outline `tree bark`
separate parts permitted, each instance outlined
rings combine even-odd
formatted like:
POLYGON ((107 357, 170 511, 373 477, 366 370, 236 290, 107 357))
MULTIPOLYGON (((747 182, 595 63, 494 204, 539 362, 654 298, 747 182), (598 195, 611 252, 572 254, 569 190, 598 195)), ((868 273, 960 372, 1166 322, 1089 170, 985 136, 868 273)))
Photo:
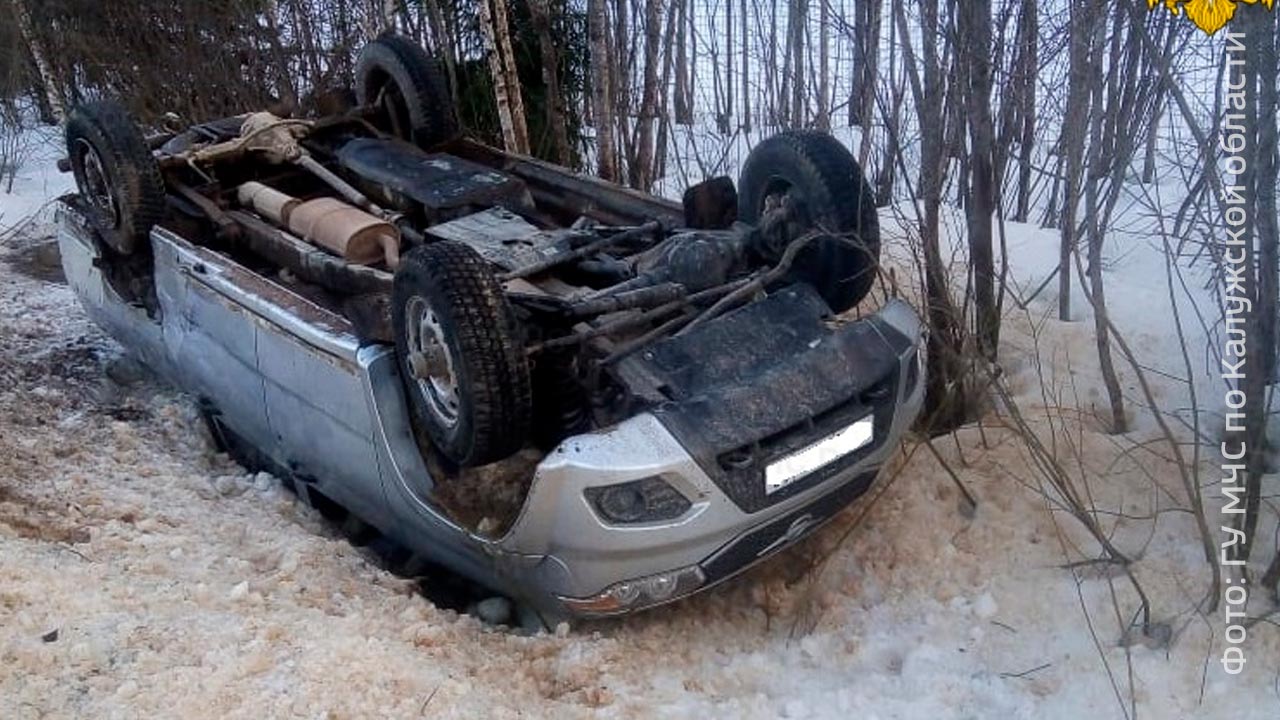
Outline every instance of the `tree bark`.
POLYGON ((507 19, 504 0, 482 0, 480 5, 481 23, 486 40, 488 59, 505 147, 508 151, 529 155, 529 141, 521 91, 510 40, 510 29, 507 19))
POLYGON ((1018 51, 1020 60, 1018 83, 1020 98, 1018 111, 1021 127, 1021 136, 1019 142, 1019 173, 1015 217, 1015 221, 1026 222, 1029 216, 1033 166, 1032 162, 1034 153, 1037 105, 1036 96, 1036 74, 1039 68, 1038 47, 1039 32, 1038 5, 1037 0, 1023 0, 1019 25, 1018 51))
POLYGON ((957 6, 957 21, 961 52, 956 64, 965 67, 964 103, 969 137, 969 182, 965 208, 973 283, 978 347, 988 361, 996 361, 1000 321, 996 304, 992 217, 997 207, 994 135, 994 125, 991 112, 992 81, 991 60, 991 0, 960 0, 957 6))
POLYGON ((587 0, 588 38, 591 54, 592 94, 592 111, 596 134, 597 173, 601 178, 616 182, 618 178, 618 166, 614 133, 614 115, 611 101, 610 68, 612 61, 609 52, 608 27, 605 0, 587 0))
POLYGON ((646 192, 651 188, 654 177, 654 127, 657 114, 659 65, 659 48, 662 26, 662 4, 660 0, 646 0, 645 8, 644 51, 644 77, 637 135, 638 152, 630 170, 631 186, 646 192))
POLYGON ((1090 2, 1075 2, 1070 5, 1070 19, 1068 33, 1069 70, 1067 103, 1059 148, 1066 164, 1066 174, 1060 226, 1061 237, 1058 272, 1059 286, 1059 320, 1069 322, 1071 313, 1070 295, 1072 284, 1072 254, 1076 246, 1076 212, 1079 202, 1084 161, 1086 125, 1089 117, 1089 56, 1099 4, 1094 0, 1090 2))
MULTIPOLYGON (((1109 148, 1103 128, 1108 104, 1104 96, 1102 53, 1103 35, 1099 32, 1093 36, 1088 71, 1093 101, 1089 122, 1091 139, 1087 159, 1088 174, 1085 190, 1086 213, 1085 226, 1088 260, 1086 271, 1089 281, 1090 304, 1093 310, 1095 339, 1103 382, 1107 391, 1111 414, 1111 433, 1116 434, 1126 432, 1127 426, 1124 411, 1123 396, 1110 351, 1110 332, 1104 286, 1102 255, 1104 232, 1099 201, 1100 186, 1107 174, 1107 160, 1103 156, 1104 150, 1109 148)), ((1121 28, 1117 27, 1113 31, 1112 75, 1113 83, 1119 72, 1115 62, 1121 28)))
POLYGON ((820 5, 819 20, 819 51, 818 55, 817 110, 816 126, 820 129, 826 131, 830 131, 829 61, 829 27, 830 21, 828 9, 828 0, 819 0, 820 5))
MULTIPOLYGON (((735 72, 736 60, 734 46, 734 33, 733 0, 725 0, 725 34, 726 42, 725 65, 725 94, 723 110, 723 126, 727 129, 731 127, 731 119, 734 113, 735 97, 734 89, 735 85, 735 72)), ((745 26, 745 15, 741 20, 745 26)))
POLYGON ((551 137, 554 158, 561 165, 569 165, 572 159, 572 151, 569 143, 565 109, 566 101, 561 90, 559 78, 559 58, 551 32, 551 18, 547 0, 530 0, 529 5, 533 27, 538 37, 542 67, 542 76, 545 87, 546 99, 546 115, 551 137))
POLYGON ((749 83, 750 71, 748 13, 748 5, 747 0, 741 0, 740 9, 741 44, 741 86, 742 108, 741 125, 744 133, 750 133, 752 129, 751 102, 751 94, 752 90, 749 83))
POLYGON ((791 0, 792 21, 789 27, 791 31, 792 70, 793 76, 790 121, 793 126, 802 128, 806 119, 805 64, 805 41, 808 6, 808 0, 791 0))
POLYGON ((675 121, 679 124, 688 125, 692 124, 692 112, 689 91, 689 69, 687 44, 688 24, 686 19, 688 0, 675 0, 677 11, 677 33, 676 44, 674 105, 675 121))
POLYGON ((61 87, 48 61, 48 56, 34 29, 29 11, 24 0, 10 0, 19 30, 37 69, 49 109, 57 122, 62 123, 67 118, 62 100, 61 87))

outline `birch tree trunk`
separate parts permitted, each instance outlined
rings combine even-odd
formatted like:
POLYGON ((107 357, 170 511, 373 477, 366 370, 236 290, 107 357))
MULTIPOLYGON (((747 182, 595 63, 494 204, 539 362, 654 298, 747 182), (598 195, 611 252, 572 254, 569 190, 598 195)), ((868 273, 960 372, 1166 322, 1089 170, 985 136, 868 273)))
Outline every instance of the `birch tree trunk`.
POLYGON ((35 34, 30 14, 24 0, 10 0, 19 30, 35 63, 42 85, 42 89, 50 110, 57 122, 62 123, 66 118, 65 108, 62 101, 60 85, 48 61, 48 57, 39 39, 35 34))
POLYGON ((489 65, 493 83, 505 148, 509 151, 522 154, 529 154, 529 141, 521 91, 510 40, 510 30, 506 15, 504 0, 482 0, 480 5, 481 23, 486 40, 489 65))

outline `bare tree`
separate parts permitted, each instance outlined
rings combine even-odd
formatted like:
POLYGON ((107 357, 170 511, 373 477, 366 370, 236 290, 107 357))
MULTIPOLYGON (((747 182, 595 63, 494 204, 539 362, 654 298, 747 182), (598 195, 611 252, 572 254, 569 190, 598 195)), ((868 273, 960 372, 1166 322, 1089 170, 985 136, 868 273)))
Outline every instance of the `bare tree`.
POLYGON ((542 66, 541 70, 546 93, 546 113, 555 159, 562 164, 569 164, 571 155, 566 118, 566 100, 562 92, 559 80, 559 69, 560 61, 551 32, 551 18, 547 0, 530 0, 529 6, 533 28, 538 38, 541 62, 542 66))
POLYGON ((58 122, 64 121, 66 115, 62 100, 61 86, 48 60, 43 44, 34 31, 31 16, 25 0, 10 0, 16 22, 36 66, 46 100, 51 113, 58 122))
POLYGON ((587 8, 588 18, 588 37, 591 50, 592 98, 592 112, 596 137, 597 174, 607 180, 618 180, 617 150, 614 137, 615 118, 611 98, 611 70, 612 60, 609 53, 608 21, 605 0, 588 0, 587 8))
POLYGON ((481 22, 488 46, 488 59, 495 91, 504 142, 507 150, 528 155, 530 148, 523 99, 514 56, 504 0, 483 0, 480 4, 481 22))
POLYGON ((1058 151, 1066 166, 1064 199, 1062 205, 1060 226, 1061 236, 1058 272, 1059 286, 1059 320, 1069 321, 1071 313, 1070 295, 1072 286, 1072 255, 1076 246, 1076 212, 1078 208, 1084 167, 1085 136, 1090 106, 1090 56, 1092 45, 1099 41, 1097 25, 1101 3, 1097 0, 1085 0, 1070 4, 1070 20, 1068 32, 1069 57, 1068 96, 1058 151))
POLYGON ((647 191, 651 187, 654 177, 654 130, 658 107, 659 53, 659 47, 662 30, 662 3, 658 0, 646 0, 644 18, 644 72, 641 106, 638 121, 638 150, 630 166, 630 183, 633 187, 647 191))
POLYGON ((994 127, 991 111, 992 86, 991 67, 991 0, 959 0, 956 10, 959 45, 956 65, 963 69, 964 82, 962 88, 969 138, 969 178, 965 207, 974 292, 978 348, 987 359, 994 361, 997 353, 1000 320, 996 302, 992 218, 997 206, 997 189, 994 156, 994 127))
POLYGON ((749 33, 748 20, 748 5, 747 0, 741 0, 740 9, 741 55, 741 86, 742 108, 741 124, 743 131, 749 133, 752 128, 752 112, 751 95, 754 90, 749 83, 750 73, 749 33))
POLYGON ((788 19, 787 66, 784 70, 783 98, 789 95, 789 110, 786 115, 790 125, 798 127, 805 123, 806 115, 805 68, 805 37, 807 29, 808 0, 791 0, 788 19))

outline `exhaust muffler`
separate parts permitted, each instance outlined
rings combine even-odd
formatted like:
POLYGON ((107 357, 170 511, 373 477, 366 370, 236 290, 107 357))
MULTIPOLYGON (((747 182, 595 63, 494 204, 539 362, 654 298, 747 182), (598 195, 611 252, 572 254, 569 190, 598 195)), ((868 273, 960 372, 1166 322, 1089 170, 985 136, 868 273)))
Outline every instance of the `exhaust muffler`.
POLYGON ((354 264, 368 265, 383 261, 393 272, 399 265, 400 232, 396 226, 364 211, 335 198, 320 198, 304 201, 257 182, 249 182, 240 186, 237 193, 240 204, 253 210, 278 225, 288 229, 308 242, 318 245, 354 264))

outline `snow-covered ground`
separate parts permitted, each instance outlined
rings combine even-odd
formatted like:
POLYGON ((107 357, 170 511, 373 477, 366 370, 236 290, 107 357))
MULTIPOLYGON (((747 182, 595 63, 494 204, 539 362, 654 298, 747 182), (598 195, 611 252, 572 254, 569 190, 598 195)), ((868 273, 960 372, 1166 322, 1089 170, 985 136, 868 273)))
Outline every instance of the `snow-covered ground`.
MULTIPOLYGON (((89 323, 57 274, 48 223, 36 223, 0 249, 0 634, 0 717, 635 717, 1096 718, 1137 716, 1157 718, 1274 718, 1280 715, 1280 633, 1264 622, 1250 630, 1248 670, 1229 678, 1216 665, 1221 623, 1194 612, 1207 578, 1191 521, 1181 512, 1154 514, 1180 498, 1173 466, 1154 452, 1133 449, 1155 435, 1149 421, 1121 440, 1100 433, 1093 406, 1103 404, 1083 297, 1078 322, 1057 323, 1053 287, 1007 321, 1001 359, 1025 416, 1048 437, 1048 417, 1068 430, 1060 439, 1090 471, 1092 496, 1116 542, 1140 560, 1135 569, 1171 639, 1123 644, 1112 597, 1131 610, 1131 594, 1122 579, 1097 571, 1064 569, 1090 547, 1071 519, 1052 514, 1021 443, 993 415, 933 445, 979 502, 975 513, 967 512, 949 475, 922 445, 896 459, 874 492, 816 536, 727 585, 671 607, 619 621, 529 637, 487 627, 471 617, 436 608, 410 583, 386 573, 267 476, 250 476, 212 448, 188 398, 159 386, 119 357, 120 349, 89 323)), ((1172 350, 1162 260, 1141 238, 1116 243, 1108 267, 1116 319, 1148 366, 1183 376, 1180 356, 1172 350)), ((1019 286, 1034 289, 1053 265, 1056 236, 1027 226, 1010 226, 1010 252, 1019 286)), ((42 166, 26 171, 18 199, 0 196, 5 226, 67 187, 66 179, 42 166)), ((1151 378, 1170 411, 1186 401, 1179 383, 1156 373, 1151 378)), ((1139 397, 1131 373, 1121 369, 1130 398, 1139 397)))

